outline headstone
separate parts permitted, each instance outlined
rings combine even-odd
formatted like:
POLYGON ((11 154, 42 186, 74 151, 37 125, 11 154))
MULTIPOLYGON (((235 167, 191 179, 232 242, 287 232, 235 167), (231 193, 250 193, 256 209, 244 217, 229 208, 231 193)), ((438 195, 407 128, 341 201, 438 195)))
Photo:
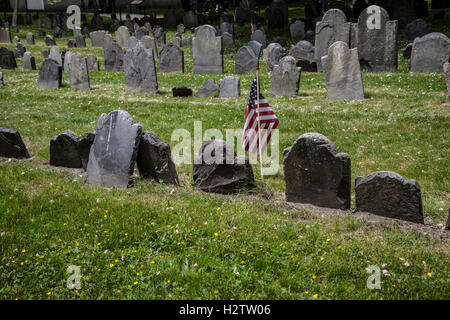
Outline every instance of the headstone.
POLYGON ((223 53, 221 37, 216 37, 216 30, 211 25, 204 25, 197 28, 195 36, 192 41, 193 67, 193 74, 223 74, 223 53))
POLYGON ((140 174, 145 178, 152 178, 156 181, 161 181, 165 183, 178 185, 179 183, 178 175, 172 157, 170 147, 167 143, 161 140, 158 135, 151 131, 147 131, 142 134, 137 157, 137 164, 140 174))
POLYGON ((78 144, 78 153, 80 157, 83 169, 86 171, 89 158, 89 153, 95 138, 95 132, 87 132, 83 137, 78 144))
POLYGON ((234 48, 235 46, 234 39, 232 35, 230 33, 226 32, 222 32, 222 36, 221 34, 223 44, 223 48, 234 48))
POLYGON ((413 43, 409 43, 403 50, 403 56, 405 59, 409 59, 411 58, 411 54, 413 45, 413 43))
POLYGON ((259 29, 254 32, 253 32, 251 36, 251 40, 254 40, 259 42, 262 46, 262 47, 266 47, 266 36, 262 30, 259 29))
POLYGON ((75 40, 76 44, 76 47, 79 48, 86 48, 86 43, 85 39, 82 35, 78 35, 78 37, 77 35, 75 40))
POLYGON ((276 97, 277 96, 287 96, 292 97, 297 95, 299 88, 301 72, 300 68, 296 66, 296 59, 290 56, 285 56, 280 60, 278 64, 273 66, 272 80, 271 95, 276 97))
POLYGON ((187 11, 189 12, 186 12, 183 18, 183 22, 184 26, 188 28, 197 27, 198 25, 198 19, 196 15, 191 11, 187 11))
POLYGON ((362 12, 358 19, 358 23, 352 25, 352 36, 355 32, 357 37, 352 37, 352 48, 357 48, 361 66, 364 70, 378 72, 383 71, 392 72, 396 72, 398 68, 397 57, 397 48, 398 22, 389 20, 389 16, 387 12, 384 8, 375 5, 371 5, 362 12))
POLYGON ((441 33, 437 33, 433 32, 414 40, 411 55, 410 71, 415 72, 441 72, 443 64, 449 61, 450 45, 450 41, 448 37, 441 33))
POLYGON ((182 47, 182 37, 178 35, 175 35, 171 42, 173 44, 180 48, 182 47))
POLYGON ((0 43, 11 43, 11 39, 10 30, 7 28, 0 28, 0 43))
POLYGON ((306 31, 306 32, 303 40, 306 41, 310 42, 313 45, 315 45, 315 31, 310 30, 306 31))
POLYGON ((50 48, 49 60, 50 58, 58 63, 58 66, 63 67, 61 54, 59 48, 60 47, 54 46, 50 48))
POLYGON ((155 39, 150 37, 151 36, 143 36, 141 40, 141 41, 147 49, 151 49, 156 60, 157 56, 158 58, 158 54, 157 45, 155 39))
POLYGON ((107 47, 114 42, 112 35, 111 35, 108 33, 106 33, 104 37, 103 49, 107 47))
POLYGON ((185 32, 185 26, 183 24, 179 24, 177 27, 177 33, 182 34, 185 32))
POLYGON ((128 45, 128 41, 130 37, 130 32, 126 26, 120 26, 115 33, 116 41, 119 45, 123 47, 127 47, 128 45))
POLYGON ((305 33, 305 23, 300 20, 296 20, 295 22, 290 25, 290 33, 292 38, 303 38, 305 33))
POLYGON ((158 91, 158 86, 156 70, 154 58, 151 50, 145 48, 143 44, 139 44, 125 52, 123 67, 124 68, 126 88, 129 91, 143 92, 154 93, 158 91))
POLYGON ((291 56, 297 59, 308 60, 306 61, 312 62, 314 57, 314 47, 311 43, 307 41, 301 40, 296 45, 292 45, 290 50, 289 52, 289 56, 291 56))
POLYGON ((38 84, 38 89, 53 89, 61 87, 62 73, 62 67, 57 64, 59 63, 50 58, 45 59, 39 71, 38 84))
POLYGON ((212 79, 208 79, 199 89, 195 94, 194 96, 207 98, 208 97, 217 97, 219 94, 219 86, 214 82, 216 81, 212 79))
POLYGON ((24 70, 36 70, 35 58, 32 56, 31 52, 25 52, 22 59, 23 65, 24 70))
POLYGON ((202 145, 194 162, 193 173, 194 185, 204 191, 209 192, 228 194, 250 189, 254 187, 254 178, 252 168, 247 157, 237 157, 232 146, 221 140, 211 140, 206 142, 202 145))
POLYGON ((69 39, 67 43, 67 47, 70 48, 76 48, 76 44, 75 40, 71 39, 69 39))
POLYGON ((235 56, 235 74, 255 73, 258 60, 258 59, 251 47, 247 46, 242 46, 238 51, 235 56))
POLYGON ((95 31, 90 33, 90 35, 91 43, 92 47, 104 47, 104 43, 106 32, 107 31, 101 30, 99 31, 95 31))
POLYGON ((328 99, 333 100, 360 100, 364 99, 364 92, 358 56, 357 48, 349 49, 347 43, 340 41, 338 41, 329 47, 327 56, 323 56, 321 60, 325 77, 328 99))
POLYGON ((446 79, 446 83, 448 94, 449 99, 450 97, 450 63, 448 62, 446 63, 445 63, 443 67, 445 79, 446 79))
POLYGON ((26 13, 25 16, 25 21, 26 25, 31 25, 33 24, 32 19, 32 17, 30 13, 26 13))
POLYGON ((63 30, 58 26, 56 26, 54 30, 53 37, 56 38, 62 38, 63 36, 63 30))
POLYGON ((153 30, 153 34, 157 43, 158 48, 159 47, 163 47, 166 43, 166 35, 162 27, 155 27, 153 30))
POLYGON ((121 110, 114 110, 107 115, 103 113, 99 119, 97 125, 94 142, 90 150, 89 159, 87 166, 87 178, 86 183, 98 185, 109 188, 116 187, 121 188, 125 188, 132 182, 131 178, 133 174, 135 161, 137 156, 142 129, 140 124, 135 124, 128 112, 121 110))
POLYGON ((424 223, 422 206, 421 189, 419 184, 414 180, 409 180, 405 179, 395 172, 384 171, 380 171, 371 174, 365 177, 358 177, 355 181, 355 189, 356 207, 358 211, 366 211, 381 216, 409 221, 417 223, 424 223))
POLYGON ((31 158, 26 147, 19 132, 15 130, 7 128, 0 127, 0 157, 23 158, 31 158))
POLYGON ((405 39, 409 40, 413 40, 417 37, 422 37, 427 34, 432 32, 432 28, 430 23, 426 23, 424 20, 420 19, 416 19, 405 26, 405 39))
POLYGON ((16 59, 14 55, 13 51, 12 51, 5 47, 1 47, 0 50, 0 68, 5 69, 15 69, 17 68, 16 59))
POLYGON ((281 59, 286 55, 286 50, 277 43, 275 43, 275 45, 271 47, 267 54, 268 69, 273 71, 274 66, 278 64, 281 59))
POLYGON ((49 53, 48 49, 43 49, 42 52, 43 58, 46 59, 49 57, 49 53))
POLYGON ((350 23, 348 23, 344 12, 338 9, 332 9, 327 11, 322 20, 316 24, 315 31, 316 38, 315 39, 315 48, 314 61, 316 62, 319 72, 323 71, 321 58, 326 55, 330 46, 337 41, 342 41, 349 45, 350 35, 350 23))
POLYGON ((20 58, 24 56, 23 55, 26 51, 26 49, 23 44, 19 42, 18 44, 17 42, 16 48, 20 58))
POLYGON ((51 19, 47 16, 44 20, 44 28, 47 29, 52 29, 52 23, 51 19))
POLYGON ((67 130, 52 138, 50 142, 50 165, 55 166, 61 167, 76 168, 81 168, 82 164, 81 159, 79 155, 78 146, 80 142, 80 138, 73 131, 67 130))
POLYGON ((262 45, 258 41, 252 40, 248 42, 248 46, 252 49, 256 57, 259 58, 259 57, 261 53, 262 45))
POLYGON ((351 165, 350 156, 345 153, 338 153, 337 149, 331 141, 326 137, 318 133, 306 133, 297 138, 292 147, 286 148, 283 153, 284 174, 286 189, 285 193, 287 201, 292 202, 307 203, 322 207, 327 207, 345 210, 350 208, 351 176, 351 165))
POLYGON ((18 36, 14 36, 13 40, 13 44, 14 44, 18 45, 16 44, 20 43, 20 38, 18 36))
POLYGON ((128 48, 133 48, 137 45, 139 44, 139 40, 136 37, 132 36, 130 37, 129 37, 127 45, 128 48))
POLYGON ((219 98, 236 98, 240 97, 240 77, 228 76, 219 81, 219 98))
POLYGON ((51 35, 46 35, 45 38, 45 44, 48 46, 55 46, 56 44, 56 42, 51 35))
POLYGON ((93 54, 88 54, 86 58, 86 60, 88 71, 100 71, 99 61, 98 61, 97 57, 93 54))
POLYGON ((192 89, 189 88, 184 86, 179 86, 177 87, 173 87, 172 89, 173 97, 185 97, 192 96, 193 92, 192 89))
POLYGON ((114 42, 104 49, 104 57, 105 71, 110 72, 124 71, 123 70, 124 51, 121 46, 115 42, 114 42))
POLYGON ((65 51, 64 55, 63 66, 63 71, 69 71, 69 64, 71 63, 72 53, 71 51, 65 51))
POLYGON ((34 36, 32 32, 28 32, 26 36, 27 44, 30 45, 35 45, 35 40, 34 36))
POLYGON ((75 90, 90 90, 90 82, 88 68, 86 60, 80 53, 73 53, 70 60, 69 67, 69 76, 71 88, 75 90))
POLYGON ((177 46, 171 43, 167 44, 163 48, 160 53, 159 66, 159 71, 162 73, 184 73, 184 54, 182 50, 177 46))

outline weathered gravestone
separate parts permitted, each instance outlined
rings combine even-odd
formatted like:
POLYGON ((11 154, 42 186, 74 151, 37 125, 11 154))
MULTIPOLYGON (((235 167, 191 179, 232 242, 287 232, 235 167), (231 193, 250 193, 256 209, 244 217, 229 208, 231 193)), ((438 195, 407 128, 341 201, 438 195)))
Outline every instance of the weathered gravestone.
POLYGON ((154 58, 151 50, 147 49, 141 43, 132 48, 127 50, 124 59, 123 67, 124 69, 126 87, 128 91, 145 92, 154 93, 158 91, 158 86, 156 70, 154 58))
POLYGON ((223 74, 223 50, 221 37, 217 37, 215 28, 209 25, 204 25, 197 28, 195 36, 192 41, 193 67, 193 74, 223 74))
POLYGON ((31 52, 27 52, 29 51, 25 52, 23 58, 22 57, 23 66, 24 70, 36 70, 35 58, 32 56, 31 52))
POLYGON ((16 59, 14 55, 13 51, 12 51, 5 47, 1 47, 0 50, 0 68, 5 69, 15 69, 17 68, 16 59))
POLYGON ((156 181, 161 181, 165 183, 178 185, 179 181, 176 169, 172 157, 170 147, 167 143, 161 140, 158 135, 151 131, 147 131, 142 134, 137 157, 137 164, 140 174, 145 178, 152 178, 156 181))
POLYGON ((86 60, 88 71, 100 71, 100 67, 99 62, 97 58, 94 54, 88 54, 86 58, 86 60))
POLYGON ((217 97, 219 94, 219 86, 214 82, 216 81, 212 79, 208 79, 198 90, 195 94, 194 96, 199 97, 217 97))
POLYGON ((127 47, 128 45, 128 41, 130 37, 130 32, 126 26, 120 26, 115 33, 116 41, 119 45, 123 47, 127 47))
POLYGON ((89 158, 90 150, 94 141, 95 137, 95 132, 87 132, 80 141, 78 145, 78 151, 81 161, 83 169, 86 171, 89 158))
POLYGON ((301 72, 301 68, 297 67, 295 58, 289 56, 285 56, 280 60, 278 64, 273 67, 272 79, 271 94, 273 96, 287 96, 292 97, 297 95, 299 88, 301 72))
POLYGON ((219 81, 219 97, 222 98, 236 98, 240 96, 240 77, 228 76, 219 81))
POLYGON ((252 168, 249 162, 248 158, 242 156, 237 157, 232 146, 221 140, 213 140, 203 143, 194 162, 193 173, 194 185, 204 191, 228 194, 238 192, 242 190, 247 190, 254 187, 254 178, 252 168))
POLYGON ((123 66, 124 54, 123 50, 121 46, 115 42, 114 42, 104 49, 104 57, 105 71, 110 72, 124 71, 123 70, 123 66))
POLYGON ((258 42, 263 46, 261 47, 266 47, 266 41, 267 43, 266 36, 262 30, 258 29, 253 32, 251 36, 251 40, 253 40, 258 42))
POLYGON ((63 66, 63 71, 69 71, 69 65, 71 61, 72 56, 72 52, 70 51, 66 51, 64 55, 63 66))
POLYGON ((449 62, 450 46, 450 41, 448 37, 441 33, 430 33, 420 38, 414 39, 411 55, 410 71, 415 72, 441 72, 444 63, 449 62))
POLYGON ((151 36, 143 36, 140 41, 142 42, 147 49, 151 49, 156 60, 157 56, 158 58, 158 54, 157 45, 155 39, 150 37, 151 36))
POLYGON ((78 149, 80 138, 73 131, 67 130, 52 138, 50 142, 50 165, 54 166, 72 168, 81 168, 82 164, 78 149))
POLYGON ((104 37, 103 48, 107 47, 108 46, 112 43, 114 42, 112 35, 111 35, 108 33, 106 33, 104 37))
POLYGON ((268 47, 267 57, 268 67, 269 70, 273 70, 273 67, 278 64, 281 59, 286 55, 286 50, 279 44, 274 42, 273 46, 268 47))
POLYGON ((61 87, 62 73, 62 67, 57 64, 59 63, 50 58, 45 59, 39 71, 38 82, 38 89, 53 89, 61 87))
POLYGON ((40 52, 42 52, 42 55, 44 59, 47 59, 49 57, 49 53, 48 49, 44 49, 40 52))
POLYGON ((132 36, 130 37, 129 37, 127 46, 129 47, 127 48, 133 48, 137 45, 139 44, 139 41, 136 37, 132 36))
POLYGON ((140 124, 134 124, 133 120, 127 111, 119 110, 114 110, 107 115, 102 113, 98 121, 94 141, 90 151, 87 167, 87 178, 86 183, 98 185, 109 188, 116 187, 121 188, 125 188, 130 185, 134 169, 135 161, 137 156, 142 129, 140 124))
POLYGON ((396 72, 398 68, 397 47, 398 25, 398 21, 391 21, 387 12, 384 8, 375 5, 371 5, 363 11, 359 17, 357 24, 352 24, 352 39, 351 48, 357 48, 361 66, 364 70, 377 72, 381 71, 396 72))
POLYGON ((448 97, 450 97, 450 63, 448 62, 446 63, 445 63, 443 67, 444 75, 446 80, 446 84, 448 93, 448 97))
POLYGON ((303 38, 305 33, 305 23, 300 20, 296 20, 295 22, 290 25, 290 33, 292 38, 303 38))
POLYGON ((223 48, 234 48, 235 46, 234 39, 232 35, 230 33, 226 32, 222 32, 222 36, 221 34, 223 44, 223 48))
POLYGON ((166 44, 160 53, 159 66, 159 71, 162 73, 184 73, 184 54, 182 50, 177 46, 172 43, 166 44))
POLYGON ((195 13, 191 11, 187 11, 183 17, 183 24, 188 28, 197 27, 198 25, 198 20, 197 15, 193 14, 195 13))
POLYGON ((177 24, 177 33, 179 34, 183 34, 185 31, 185 26, 183 24, 179 24, 178 26, 177 24))
POLYGON ((19 132, 15 130, 7 128, 0 127, 0 157, 24 158, 31 158, 24 143, 19 132))
POLYGON ((156 40, 158 48, 159 47, 163 47, 166 43, 166 35, 162 27, 155 27, 153 30, 153 34, 156 40))
POLYGON ((357 48, 349 49, 347 43, 340 41, 338 41, 329 47, 327 56, 322 57, 321 61, 322 63, 325 79, 328 99, 333 100, 360 100, 364 99, 364 91, 358 56, 357 48))
POLYGON ((11 37, 9 28, 0 28, 0 43, 11 43, 11 37))
POLYGON ((293 57, 296 59, 301 59, 306 60, 310 62, 312 62, 314 57, 314 47, 311 43, 307 41, 301 40, 296 44, 291 46, 291 48, 288 55, 293 57))
POLYGON ((28 45, 35 45, 35 38, 32 32, 28 32, 26 36, 26 40, 28 45))
POLYGON ((69 64, 69 76, 71 88, 77 90, 90 90, 90 82, 88 68, 86 60, 80 53, 72 53, 71 60, 69 64))
POLYGON ((286 148, 283 153, 284 172, 286 189, 286 200, 290 202, 308 203, 319 206, 346 210, 350 207, 351 177, 351 165, 350 156, 345 153, 338 153, 337 149, 331 141, 326 137, 317 133, 306 133, 297 138, 292 147, 286 148))
POLYGON ((186 97, 194 95, 192 89, 189 88, 184 86, 179 86, 177 87, 173 87, 172 89, 173 97, 186 97))
POLYGON ((17 57, 19 58, 23 57, 23 55, 26 51, 26 49, 24 45, 23 44, 19 42, 20 43, 17 43, 16 47, 15 52, 17 52, 17 57))
POLYGON ((428 23, 421 19, 417 19, 405 25, 405 39, 409 40, 413 40, 417 37, 422 37, 427 34, 432 32, 432 27, 430 23, 428 23))
POLYGON ((414 180, 406 180, 398 174, 394 172, 384 171, 380 171, 371 174, 365 177, 358 177, 355 181, 355 189, 356 207, 358 211, 366 211, 377 215, 409 221, 417 223, 424 223, 423 216, 422 202, 420 185, 414 180))
POLYGON ((330 46, 337 41, 342 41, 349 45, 350 35, 350 29, 351 23, 347 22, 344 12, 338 9, 332 9, 327 11, 322 20, 316 24, 315 30, 315 48, 314 61, 316 62, 319 73, 323 71, 321 58, 327 54, 330 46))
POLYGON ((70 48, 76 48, 76 44, 75 40, 71 39, 69 39, 67 43, 67 47, 70 48))
POLYGON ((75 39, 77 49, 78 48, 85 48, 86 46, 86 42, 84 36, 80 35, 77 35, 75 39))
POLYGON ((252 49, 256 57, 259 58, 261 53, 262 45, 258 41, 252 40, 250 41, 249 41, 247 45, 252 49))
POLYGON ((47 35, 45 36, 45 40, 44 40, 46 45, 49 46, 54 46, 56 45, 56 41, 54 39, 51 35, 47 35))
POLYGON ((59 48, 60 47, 54 46, 50 49, 49 59, 51 59, 57 62, 58 64, 58 66, 63 67, 61 54, 59 48))
POLYGON ((107 32, 103 30, 98 30, 100 31, 95 31, 90 33, 90 35, 91 43, 92 47, 104 47, 105 37, 105 36, 107 33, 107 32))
POLYGON ((250 46, 242 46, 237 52, 235 56, 235 73, 238 74, 253 73, 256 71, 257 61, 258 63, 258 58, 253 51, 250 46))

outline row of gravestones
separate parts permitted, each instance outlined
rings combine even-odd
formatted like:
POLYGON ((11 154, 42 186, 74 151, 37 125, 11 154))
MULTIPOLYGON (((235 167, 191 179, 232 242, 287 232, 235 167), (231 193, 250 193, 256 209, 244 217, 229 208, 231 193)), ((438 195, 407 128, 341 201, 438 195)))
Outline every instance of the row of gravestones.
MULTIPOLYGON (((90 131, 81 139, 72 131, 65 131, 50 140, 50 164, 56 166, 83 168, 87 171, 86 183, 109 188, 115 187, 124 188, 132 185, 135 162, 141 175, 166 183, 179 184, 177 172, 171 155, 170 146, 151 131, 142 132, 142 125, 134 123, 127 111, 117 110, 100 116, 95 133, 90 131)), ((339 151, 329 139, 319 133, 307 133, 300 136, 291 147, 284 149, 283 156, 286 201, 310 204, 318 206, 346 210, 350 209, 351 185, 351 161, 349 155, 339 151)), ((369 212, 381 216, 400 219, 416 223, 424 223, 421 192, 420 186, 417 181, 405 179, 394 172, 380 171, 355 179, 355 194, 357 210, 369 212)), ((236 155, 232 146, 221 140, 210 140, 202 145, 194 161, 193 172, 194 185, 204 191, 228 194, 250 189, 255 186, 253 171, 248 158, 236 155)), ((0 156, 22 158, 29 158, 30 156, 18 132, 12 129, 0 128, 0 156)), ((446 229, 450 228, 448 220, 446 229)))

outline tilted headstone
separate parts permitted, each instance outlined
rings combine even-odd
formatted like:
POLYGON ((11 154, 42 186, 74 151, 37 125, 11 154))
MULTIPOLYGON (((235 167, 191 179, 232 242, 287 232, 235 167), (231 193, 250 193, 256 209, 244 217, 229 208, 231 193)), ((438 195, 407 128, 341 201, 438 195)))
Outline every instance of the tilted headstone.
POLYGON ((313 61, 314 55, 314 47, 311 43, 307 41, 301 40, 296 44, 291 46, 291 48, 288 55, 294 57, 295 59, 299 59, 306 60, 310 62, 313 61))
POLYGON ((98 185, 109 188, 116 187, 121 188, 125 188, 130 185, 135 163, 137 156, 142 129, 141 124, 134 124, 133 120, 127 111, 120 110, 114 110, 107 115, 103 113, 99 119, 97 125, 94 142, 90 150, 89 159, 87 166, 87 176, 86 183, 98 185))
POLYGON ((26 147, 19 132, 13 129, 0 127, 0 157, 23 158, 31 158, 26 147))
POLYGON ((414 40, 411 54, 410 67, 410 71, 415 72, 441 72, 444 63, 449 62, 450 46, 450 41, 448 37, 441 33, 433 32, 414 40))
POLYGON ((54 46, 50 48, 49 60, 50 58, 58 63, 58 66, 63 67, 61 54, 59 48, 60 47, 54 46))
POLYGON ((223 35, 224 32, 226 32, 230 34, 230 35, 234 37, 234 28, 233 24, 226 22, 222 22, 220 25, 221 34, 223 35))
POLYGON ((36 70, 36 66, 35 59, 32 55, 31 52, 25 52, 22 59, 23 65, 24 70, 36 70))
POLYGON ((13 51, 12 51, 5 47, 1 47, 0 50, 0 68, 5 69, 15 69, 17 68, 16 59, 14 55, 13 51))
POLYGON ((53 137, 50 142, 50 165, 59 167, 76 168, 81 168, 82 166, 81 157, 80 159, 78 148, 80 141, 80 137, 70 130, 62 131, 58 136, 53 137))
POLYGON ((242 46, 237 52, 235 56, 235 74, 255 73, 258 59, 251 47, 247 46, 242 46))
POLYGON ((177 46, 172 43, 166 44, 160 53, 159 66, 159 71, 162 73, 184 73, 184 54, 182 50, 177 46))
POLYGON ((127 50, 125 54, 123 66, 124 70, 126 87, 128 91, 145 92, 154 93, 158 91, 158 86, 156 70, 154 58, 151 50, 147 49, 141 43, 132 48, 127 50))
POLYGON ((126 26, 120 26, 115 33, 116 41, 119 45, 123 47, 127 47, 128 45, 128 41, 130 37, 130 32, 126 26))
POLYGON ((142 42, 147 49, 151 49, 156 60, 157 56, 158 58, 158 54, 157 45, 155 39, 150 37, 151 36, 143 36, 140 41, 142 42))
POLYGON ((110 72, 123 71, 123 66, 124 52, 121 46, 115 42, 114 42, 104 49, 104 57, 105 71, 110 72))
POLYGON ((45 40, 44 40, 46 45, 49 46, 54 46, 56 45, 56 41, 54 39, 51 35, 47 35, 45 36, 45 40))
POLYGON ((219 81, 219 97, 222 98, 236 98, 240 97, 240 77, 228 76, 219 81))
POLYGON ((321 59, 325 78, 328 99, 333 100, 360 100, 364 99, 364 91, 358 56, 357 48, 349 49, 347 43, 340 41, 338 41, 329 47, 328 54, 321 59))
POLYGON ((290 33, 292 38, 303 38, 305 33, 305 23, 300 20, 296 20, 295 22, 290 25, 290 33))
POLYGON ((62 67, 57 64, 59 63, 50 58, 45 59, 39 71, 38 80, 38 89, 53 89, 61 87, 62 73, 62 67))
POLYGON ((338 9, 332 9, 327 11, 322 20, 316 24, 315 30, 315 48, 314 61, 316 62, 319 72, 323 71, 321 58, 328 54, 328 48, 337 41, 342 41, 349 45, 350 37, 350 29, 351 23, 348 23, 344 12, 338 9))
POLYGON ((11 37, 10 30, 7 28, 0 28, 0 43, 11 43, 11 37))
POLYGON ((197 28, 195 36, 192 41, 193 67, 193 74, 223 74, 223 53, 221 37, 217 37, 215 28, 209 25, 204 25, 197 28))
POLYGON ((262 30, 259 29, 254 32, 253 32, 251 36, 251 40, 257 41, 263 46, 261 47, 266 47, 266 41, 267 43, 266 36, 262 30))
POLYGON ((35 45, 35 38, 32 32, 28 32, 26 36, 27 44, 30 45, 35 45))
POLYGON ((273 96, 287 96, 292 97, 297 95, 299 88, 301 72, 300 68, 296 66, 296 59, 290 56, 285 56, 280 60, 278 64, 273 67, 272 79, 271 94, 273 96))
POLYGON ((384 171, 380 171, 371 174, 365 177, 358 177, 355 181, 355 187, 356 209, 359 211, 364 211, 385 217, 394 218, 419 223, 424 223, 423 216, 422 202, 420 185, 414 180, 409 180, 405 179, 395 172, 384 171))
POLYGON ((385 9, 376 5, 371 5, 364 10, 359 17, 357 24, 352 24, 352 39, 351 48, 357 48, 360 61, 361 68, 368 71, 381 72, 379 71, 396 72, 398 68, 397 48, 398 24, 397 20, 391 21, 387 12, 385 9))
POLYGON ((199 97, 206 97, 204 98, 211 97, 217 97, 219 94, 219 86, 214 82, 216 81, 212 79, 208 79, 198 90, 195 94, 194 96, 199 97))
POLYGON ((445 63, 443 67, 444 75, 446 80, 446 84, 448 93, 448 97, 450 97, 450 63, 448 62, 446 63, 445 63))
POLYGON ((165 183, 179 185, 179 180, 175 165, 172 159, 170 147, 167 143, 161 140, 158 135, 151 131, 147 131, 142 134, 137 157, 137 164, 140 174, 145 178, 152 178, 156 181, 161 181, 165 183))
POLYGON ((417 37, 421 37, 427 34, 432 32, 432 28, 431 24, 426 22, 422 19, 417 19, 405 25, 405 39, 409 40, 413 40, 417 37))
POLYGON ((211 140, 206 142, 202 145, 194 162, 193 171, 194 186, 198 187, 203 191, 228 194, 250 189, 254 187, 254 178, 252 168, 249 162, 248 158, 242 156, 237 157, 232 146, 221 140, 211 140))
POLYGON ((80 53, 72 53, 71 60, 69 64, 69 76, 71 88, 77 90, 90 90, 90 82, 88 68, 86 60, 80 53))
POLYGON ((346 153, 339 153, 334 144, 326 137, 318 133, 306 133, 297 138, 292 146, 285 149, 283 153, 283 157, 285 184, 286 188, 285 192, 287 201, 292 202, 307 203, 322 207, 341 209, 350 209, 351 176, 351 165, 350 156, 346 153))
POLYGON ((86 60, 88 71, 100 71, 100 67, 99 62, 97 58, 94 54, 88 54, 86 58, 86 60))

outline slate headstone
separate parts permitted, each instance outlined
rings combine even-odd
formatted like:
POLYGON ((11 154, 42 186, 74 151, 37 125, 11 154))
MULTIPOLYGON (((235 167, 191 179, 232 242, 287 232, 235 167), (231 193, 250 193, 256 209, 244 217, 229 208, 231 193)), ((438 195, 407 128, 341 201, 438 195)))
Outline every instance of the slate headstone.
POLYGON ((104 44, 105 36, 107 32, 103 30, 98 30, 100 31, 95 31, 90 33, 90 35, 91 43, 92 47, 104 47, 104 44))
POLYGON ((278 64, 273 67, 272 79, 271 94, 273 96, 286 96, 293 97, 297 95, 299 89, 301 72, 301 68, 297 67, 295 58, 290 56, 285 56, 280 60, 278 64))
POLYGON ((128 45, 128 41, 130 37, 130 32, 126 26, 120 26, 115 33, 116 41, 119 45, 123 47, 127 47, 128 45))
POLYGON ((11 43, 11 39, 10 30, 7 28, 0 28, 0 43, 11 43))
POLYGON ((197 28, 195 36, 192 41, 193 69, 193 74, 223 74, 223 50, 221 37, 217 37, 215 28, 209 25, 204 25, 197 28))
POLYGON ((441 33, 433 32, 414 40, 411 54, 410 67, 410 71, 415 72, 441 72, 444 63, 449 62, 450 46, 450 41, 448 37, 441 33))
POLYGON ((5 69, 15 69, 17 68, 16 59, 14 55, 13 51, 12 51, 5 47, 1 47, 0 50, 0 68, 5 69))
POLYGON ((195 94, 194 96, 199 97, 217 97, 219 94, 219 86, 214 82, 216 81, 212 79, 208 79, 198 90, 195 94))
POLYGON ((52 138, 50 142, 50 165, 59 167, 76 168, 81 168, 82 164, 81 159, 79 155, 78 146, 80 142, 80 138, 73 131, 67 130, 52 138))
POLYGON ((85 38, 81 35, 77 35, 75 39, 77 49, 78 48, 84 48, 86 47, 86 43, 85 38))
POLYGON ((32 56, 31 52, 27 52, 29 51, 25 52, 23 58, 22 57, 23 66, 24 70, 36 70, 35 58, 32 56))
POLYGON ((28 45, 35 45, 35 40, 34 36, 32 32, 28 32, 26 36, 26 40, 28 45))
POLYGON ((261 53, 262 45, 258 41, 252 40, 248 42, 248 46, 252 49, 256 57, 259 58, 259 57, 261 53))
POLYGON ((38 80, 38 89, 53 89, 61 87, 62 75, 62 67, 57 64, 59 63, 50 58, 45 59, 39 71, 38 80))
POLYGON ((99 62, 97 58, 94 54, 88 54, 86 58, 86 60, 88 71, 100 71, 100 67, 99 62))
POLYGON ((219 81, 219 98, 236 98, 240 97, 240 77, 228 76, 219 81))
POLYGON ((273 70, 274 66, 278 64, 279 64, 280 60, 286 55, 286 51, 282 46, 277 43, 275 43, 273 47, 272 46, 270 50, 268 50, 267 56, 268 68, 269 70, 273 70))
POLYGON ((314 55, 314 47, 311 43, 307 41, 301 40, 296 44, 291 46, 291 48, 288 55, 293 57, 296 59, 301 59, 309 61, 313 61, 314 55))
POLYGON ((158 58, 158 54, 157 45, 155 39, 149 36, 143 36, 140 41, 142 42, 147 49, 151 49, 156 60, 157 56, 158 58))
POLYGON ((184 86, 179 86, 177 87, 173 87, 172 89, 173 97, 186 97, 194 95, 192 89, 189 88, 184 86))
POLYGON ((258 29, 259 30, 255 30, 255 32, 253 32, 251 36, 251 40, 257 41, 263 46, 261 47, 266 47, 266 41, 267 43, 266 36, 262 30, 258 29))
POLYGON ((63 66, 63 71, 69 71, 69 65, 71 61, 72 56, 72 52, 70 51, 65 51, 64 55, 63 66))
POLYGON ((63 67, 61 54, 59 48, 60 47, 54 46, 50 48, 49 60, 50 58, 58 63, 58 66, 63 67))
POLYGON ((160 53, 159 66, 159 71, 162 73, 184 73, 184 54, 182 50, 177 46, 172 43, 166 44, 160 53))
POLYGON ((23 158, 31 158, 26 147, 19 132, 13 129, 0 127, 0 157, 23 158))
POLYGON ((158 91, 158 84, 155 63, 151 50, 147 49, 141 43, 132 48, 127 50, 124 57, 123 68, 124 68, 126 88, 129 91, 143 92, 154 93, 158 91))
POLYGON ((432 28, 431 24, 426 22, 422 19, 417 19, 405 25, 405 39, 409 40, 413 40, 417 37, 422 37, 427 34, 432 32, 432 28))
POLYGON ((303 39, 305 32, 305 26, 304 22, 300 20, 296 20, 295 22, 290 25, 290 30, 291 38, 299 38, 303 39))
POLYGON ((121 46, 115 42, 114 42, 104 49, 104 57, 105 71, 110 72, 118 72, 123 71, 124 52, 121 46))
POLYGON ((256 70, 258 59, 254 52, 251 48, 250 46, 242 46, 237 52, 235 56, 235 73, 237 74, 254 73, 256 70))
POLYGON ((71 59, 69 65, 69 76, 71 88, 77 90, 90 90, 90 81, 87 63, 85 58, 79 52, 71 54, 71 59))
POLYGON ((46 45, 49 46, 54 46, 56 45, 56 41, 54 39, 51 35, 47 35, 45 36, 45 40, 44 40, 46 45))

